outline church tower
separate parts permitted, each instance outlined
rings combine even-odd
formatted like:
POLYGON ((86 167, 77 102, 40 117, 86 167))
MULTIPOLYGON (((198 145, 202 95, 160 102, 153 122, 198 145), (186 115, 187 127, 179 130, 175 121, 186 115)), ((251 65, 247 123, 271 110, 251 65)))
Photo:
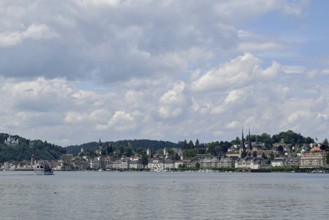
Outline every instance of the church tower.
POLYGON ((250 127, 249 129, 248 142, 248 148, 251 153, 252 150, 251 138, 250 131, 250 127))
POLYGON ((242 130, 241 144, 240 149, 240 157, 242 158, 246 157, 247 152, 246 154, 245 140, 244 137, 243 128, 242 130))

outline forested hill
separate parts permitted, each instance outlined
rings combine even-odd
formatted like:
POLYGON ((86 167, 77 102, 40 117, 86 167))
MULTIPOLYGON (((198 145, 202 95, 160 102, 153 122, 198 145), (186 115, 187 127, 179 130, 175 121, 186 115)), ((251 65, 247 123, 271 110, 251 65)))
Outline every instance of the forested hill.
MULTIPOLYGON (((106 147, 110 145, 115 149, 119 148, 123 148, 130 147, 134 150, 141 148, 145 149, 149 148, 153 151, 167 147, 168 148, 177 148, 179 144, 167 141, 150 140, 142 139, 140 140, 125 140, 113 141, 101 142, 102 147, 106 147)), ((87 143, 80 145, 74 145, 66 147, 66 151, 71 154, 76 155, 80 152, 81 148, 83 148, 85 152, 92 152, 96 150, 97 146, 99 146, 100 144, 99 142, 89 142, 91 143, 87 143)))
POLYGON ((59 159, 62 154, 66 153, 66 149, 62 147, 39 140, 29 140, 24 138, 17 135, 10 136, 10 134, 0 133, 0 163, 8 161, 14 161, 31 160, 32 152, 34 152, 35 158, 38 160, 52 160, 59 159))
MULTIPOLYGON (((153 153, 166 147, 169 148, 180 148, 184 150, 186 155, 193 155, 197 154, 210 153, 214 155, 225 154, 228 148, 232 145, 241 145, 241 134, 233 140, 229 141, 217 141, 209 143, 200 143, 197 139, 194 144, 193 140, 187 141, 183 141, 176 143, 165 141, 143 139, 137 140, 127 140, 99 142, 91 142, 79 145, 69 146, 64 148, 41 140, 29 140, 17 135, 10 136, 9 134, 0 133, 0 163, 7 161, 15 161, 30 160, 33 151, 37 160, 45 159, 48 160, 55 160, 60 158, 62 154, 68 153, 70 154, 77 155, 83 147, 85 153, 90 153, 91 156, 96 149, 101 144, 104 155, 108 154, 115 151, 120 152, 120 154, 130 155, 134 152, 144 152, 149 147, 153 153)), ((288 145, 290 146, 314 143, 313 139, 309 137, 305 137, 298 133, 289 130, 272 136, 266 133, 259 135, 251 134, 249 137, 249 133, 245 132, 244 139, 246 144, 247 141, 263 143, 266 149, 271 149, 275 145, 288 145)), ((322 143, 323 147, 329 148, 329 143, 326 138, 322 143)))

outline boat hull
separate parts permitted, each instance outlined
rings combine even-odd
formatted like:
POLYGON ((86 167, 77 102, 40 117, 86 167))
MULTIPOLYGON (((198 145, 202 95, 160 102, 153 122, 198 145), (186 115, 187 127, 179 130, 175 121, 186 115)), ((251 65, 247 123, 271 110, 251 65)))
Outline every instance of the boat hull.
POLYGON ((34 171, 36 175, 53 175, 53 171, 51 167, 44 165, 37 164, 34 170, 34 171))

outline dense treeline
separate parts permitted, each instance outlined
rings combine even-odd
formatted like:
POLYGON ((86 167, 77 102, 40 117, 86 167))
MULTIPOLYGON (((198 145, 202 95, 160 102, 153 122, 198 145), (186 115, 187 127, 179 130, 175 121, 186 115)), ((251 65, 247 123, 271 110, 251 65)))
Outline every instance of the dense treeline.
POLYGON ((219 156, 225 154, 227 151, 232 145, 232 143, 225 141, 226 142, 221 141, 217 141, 208 143, 200 143, 198 139, 197 139, 194 144, 192 140, 188 142, 185 140, 181 142, 178 143, 178 145, 183 151, 184 149, 184 156, 185 158, 194 159, 199 154, 210 154, 215 156, 219 156))
POLYGON ((62 154, 66 153, 66 149, 62 147, 39 140, 30 141, 30 140, 20 137, 16 135, 11 137, 15 140, 19 140, 17 144, 5 144, 5 142, 10 135, 1 133, 0 134, 0 162, 11 161, 17 161, 30 160, 33 152, 37 161, 38 159, 54 160, 59 159, 62 154))
POLYGON ((110 141, 104 142, 92 142, 80 145, 78 145, 70 146, 66 147, 67 153, 69 153, 75 155, 77 155, 80 151, 82 147, 86 153, 94 152, 98 146, 102 146, 102 148, 109 152, 104 152, 106 153, 110 153, 116 151, 129 151, 126 149, 131 149, 131 151, 140 151, 140 149, 144 149, 145 150, 149 148, 153 151, 157 151, 157 150, 165 148, 165 147, 170 148, 177 148, 178 144, 167 141, 163 141, 151 140, 141 139, 143 140, 124 140, 109 142, 110 141))
MULTIPOLYGON (((302 144, 307 144, 314 143, 314 139, 310 137, 305 137, 300 134, 294 132, 290 130, 289 130, 285 132, 281 132, 272 136, 266 133, 264 133, 260 135, 250 135, 250 138, 251 142, 255 142, 264 143, 266 148, 268 149, 272 148, 273 144, 287 144, 291 145, 302 144)), ((237 144, 241 143, 241 137, 238 137, 234 140, 230 142, 233 144, 237 144)), ((249 138, 248 134, 245 137, 246 142, 249 138)))

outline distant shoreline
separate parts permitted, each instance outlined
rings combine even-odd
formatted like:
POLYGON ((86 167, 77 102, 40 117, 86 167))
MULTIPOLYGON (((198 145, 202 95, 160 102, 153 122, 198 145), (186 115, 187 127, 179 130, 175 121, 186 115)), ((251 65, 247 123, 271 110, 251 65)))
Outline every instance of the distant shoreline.
MULTIPOLYGON (((172 172, 179 172, 210 173, 229 173, 227 172, 236 173, 321 173, 326 174, 324 173, 329 173, 329 169, 304 168, 299 168, 301 169, 243 169, 226 169, 228 170, 220 169, 201 169, 197 170, 193 169, 179 170, 175 169, 169 170, 155 171, 146 169, 134 170, 136 169, 120 170, 102 170, 102 172, 157 172, 161 173, 172 172)), ((0 171, 5 172, 28 171, 30 172, 35 170, 32 168, 18 168, 20 169, 4 170, 0 170, 0 171)), ((55 172, 77 172, 81 171, 94 172, 100 172, 100 170, 72 170, 68 171, 60 170, 55 170, 55 172)))

